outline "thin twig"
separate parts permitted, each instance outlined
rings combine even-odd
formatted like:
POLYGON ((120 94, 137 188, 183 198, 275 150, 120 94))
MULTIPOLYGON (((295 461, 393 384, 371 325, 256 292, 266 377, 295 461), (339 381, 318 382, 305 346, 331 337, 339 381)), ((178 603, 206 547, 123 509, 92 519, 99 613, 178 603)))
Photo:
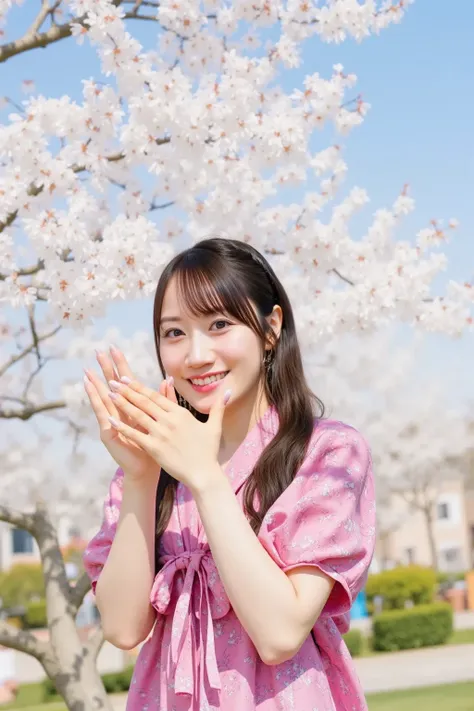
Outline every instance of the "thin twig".
MULTIPOLYGON (((0 366, 0 377, 6 373, 8 369, 28 355, 35 349, 35 343, 32 343, 27 347, 20 353, 11 357, 3 366, 0 366)), ((37 343, 41 343, 56 335, 62 327, 62 325, 58 326, 52 331, 37 338, 37 343)))
POLYGON ((25 405, 24 410, 0 409, 0 419, 18 419, 25 421, 38 414, 41 414, 53 410, 65 408, 67 404, 63 401, 54 401, 50 402, 37 405, 25 405))
POLYGON ((355 286, 355 282, 352 281, 340 273, 338 269, 334 268, 329 271, 335 274, 343 281, 352 286, 355 286))

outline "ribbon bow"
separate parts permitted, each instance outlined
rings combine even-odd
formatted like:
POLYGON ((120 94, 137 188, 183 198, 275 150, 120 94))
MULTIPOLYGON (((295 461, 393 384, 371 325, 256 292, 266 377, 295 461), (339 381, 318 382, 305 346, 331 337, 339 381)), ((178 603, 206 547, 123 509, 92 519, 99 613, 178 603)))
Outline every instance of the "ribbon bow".
POLYGON ((151 593, 151 603, 160 614, 173 614, 171 637, 171 651, 173 667, 172 680, 174 684, 175 693, 193 695, 195 688, 195 682, 193 662, 199 649, 199 697, 206 697, 205 682, 206 676, 209 686, 219 692, 221 686, 215 651, 213 624, 211 620, 223 617, 230 610, 230 604, 221 583, 209 549, 197 549, 193 551, 184 551, 178 556, 164 555, 164 564, 155 579, 151 593), (199 641, 197 650, 195 640, 199 641))

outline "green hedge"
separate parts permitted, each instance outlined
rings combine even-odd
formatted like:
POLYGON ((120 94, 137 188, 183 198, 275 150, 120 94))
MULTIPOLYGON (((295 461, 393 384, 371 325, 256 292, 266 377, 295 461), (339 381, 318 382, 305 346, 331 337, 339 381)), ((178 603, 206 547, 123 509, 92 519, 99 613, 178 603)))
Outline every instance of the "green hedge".
POLYGON ((37 602, 32 602, 28 604, 24 618, 24 627, 28 629, 41 628, 48 627, 46 607, 46 600, 42 600, 37 602))
POLYGON ((45 595, 44 580, 42 568, 41 564, 36 564, 18 563, 11 567, 8 571, 0 572, 0 587, 3 606, 7 608, 21 606, 25 606, 34 599, 44 599, 45 595))
POLYGON ((133 672, 133 665, 120 672, 106 674, 102 676, 103 683, 107 693, 116 693, 125 692, 129 690, 133 672))
POLYGON ((363 646, 363 636, 361 631, 357 629, 353 629, 346 633, 343 637, 346 644, 352 657, 356 657, 361 655, 363 646))
POLYGON ((455 583, 453 582, 464 581, 466 576, 466 571, 458 571, 460 572, 453 573, 441 572, 437 572, 437 580, 438 584, 455 583))
MULTIPOLYGON (((110 673, 102 675, 102 679, 106 693, 116 693, 127 692, 129 689, 133 672, 133 665, 120 672, 110 673)), ((59 697, 55 684, 51 679, 48 678, 43 681, 43 698, 44 702, 51 702, 59 697)))
POLYGON ((373 649, 381 651, 392 651, 438 645, 446 643, 453 630, 453 609, 448 603, 436 603, 436 604, 420 606, 404 610, 395 610, 381 613, 373 618, 373 649))
POLYGON ((416 605, 431 604, 434 600, 437 584, 436 573, 430 568, 412 565, 394 568, 368 577, 366 592, 369 609, 373 611, 373 600, 375 596, 383 596, 383 610, 391 610, 404 609, 405 601, 411 601, 416 605))

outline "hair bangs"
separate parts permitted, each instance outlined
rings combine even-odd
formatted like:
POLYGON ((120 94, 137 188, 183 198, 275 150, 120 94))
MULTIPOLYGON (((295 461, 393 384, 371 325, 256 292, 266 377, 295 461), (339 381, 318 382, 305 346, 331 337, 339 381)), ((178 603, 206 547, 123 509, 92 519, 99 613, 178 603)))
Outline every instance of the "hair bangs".
POLYGON ((202 315, 206 316, 218 313, 224 313, 247 325, 257 333, 261 333, 262 327, 246 293, 241 280, 237 279, 235 273, 227 269, 224 264, 215 265, 207 264, 190 264, 183 260, 175 272, 178 294, 182 304, 188 312, 196 316, 202 315))

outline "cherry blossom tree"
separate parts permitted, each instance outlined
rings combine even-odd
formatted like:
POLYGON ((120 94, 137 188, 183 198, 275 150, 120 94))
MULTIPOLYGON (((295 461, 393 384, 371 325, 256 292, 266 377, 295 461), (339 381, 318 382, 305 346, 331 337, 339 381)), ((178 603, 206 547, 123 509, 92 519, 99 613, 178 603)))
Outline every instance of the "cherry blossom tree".
MULTIPOLYGON (((55 516, 92 510, 103 465, 96 465, 93 480, 82 475, 88 468, 79 443, 93 433, 81 385, 70 382, 60 366, 110 342, 87 328, 113 301, 146 298, 153 292, 162 267, 178 249, 215 233, 250 242, 268 256, 292 297, 304 351, 352 331, 372 331, 396 321, 414 324, 424 330, 458 334, 472 324, 472 284, 449 283, 443 294, 434 293, 433 282, 447 261, 440 249, 456 223, 433 222, 408 241, 395 238, 396 228, 415 206, 405 187, 389 209, 378 209, 361 240, 350 236, 350 220, 369 200, 363 188, 342 193, 347 167, 340 142, 311 148, 318 131, 327 126, 343 137, 361 124, 370 106, 355 92, 356 77, 337 64, 328 79, 314 73, 288 92, 279 85, 286 70, 300 65, 302 47, 307 41, 340 42, 349 37, 360 40, 400 21, 411 0, 329 0, 322 2, 243 0, 232 4, 219 0, 42 0, 37 16, 23 37, 8 37, 8 16, 14 2, 0 0, 6 40, 0 47, 0 64, 61 42, 89 43, 95 48, 99 64, 96 77, 84 80, 81 100, 32 96, 21 105, 10 96, 4 99, 14 109, 0 130, 0 301, 26 315, 20 327, 2 324, 0 416, 13 428, 6 450, 6 479, 28 481, 29 488, 9 487, 10 500, 0 506, 0 520, 30 531, 39 545, 45 576, 50 642, 40 642, 31 634, 0 622, 0 642, 37 657, 72 709, 109 706, 95 668, 95 657, 102 642, 100 631, 83 645, 75 629, 74 617, 89 586, 85 578, 69 583, 58 543, 55 516), (67 471, 79 474, 65 485, 54 456, 58 430, 73 444, 67 471), (133 31, 135 21, 155 23, 158 47, 142 46, 133 31), (58 392, 54 392, 46 374, 54 367, 58 392), (48 461, 42 444, 49 435, 53 452, 48 461), (34 433, 26 440, 22 427, 34 433)), ((127 353, 137 375, 156 381, 155 365, 143 356, 144 344, 137 334, 127 353)))
POLYGON ((465 462, 471 443, 465 413, 447 409, 442 397, 433 396, 433 388, 429 391, 423 390, 403 396, 400 392, 396 405, 388 406, 384 411, 383 417, 373 421, 366 431, 376 444, 374 456, 383 484, 390 493, 404 501, 410 514, 420 511, 425 522, 432 567, 438 570, 439 558, 435 537, 436 506, 446 484, 452 481, 464 480, 468 474, 465 462))
MULTIPOLYGON (((2 463, 2 501, 0 505, 0 520, 30 533, 36 542, 43 567, 50 641, 39 640, 32 632, 19 629, 0 619, 0 644, 31 654, 41 663, 70 708, 108 708, 109 704, 96 669, 96 661, 103 642, 102 629, 93 630, 86 642, 76 627, 76 615, 91 585, 85 573, 71 581, 68 577, 58 532, 66 525, 87 532, 98 523, 104 493, 109 483, 111 462, 97 441, 97 427, 85 401, 82 380, 78 382, 77 374, 94 349, 103 350, 120 335, 114 330, 105 332, 99 340, 90 329, 72 338, 62 338, 62 333, 44 323, 35 324, 34 332, 20 327, 12 334, 7 323, 3 325, 4 339, 0 346, 0 362, 11 363, 15 355, 5 356, 12 347, 13 335, 17 360, 3 372, 1 398, 6 403, 23 407, 24 418, 19 426, 10 430, 8 439, 0 448, 2 463), (53 385, 45 372, 50 362, 75 364, 58 383, 58 396, 44 407, 46 393, 53 385), (3 396, 4 392, 15 392, 15 387, 19 397, 3 396)), ((156 367, 150 335, 137 333, 129 341, 120 336, 120 341, 134 365, 135 372, 143 381, 156 383, 156 367)))
POLYGON ((424 340, 420 333, 408 345, 397 346, 394 330, 388 329, 357 338, 352 334, 347 334, 325 348, 321 354, 322 365, 313 360, 309 365, 313 385, 324 401, 328 402, 339 418, 358 427, 367 437, 371 447, 376 477, 378 546, 384 558, 384 547, 389 548, 391 536, 417 512, 421 513, 425 524, 432 565, 437 570, 439 558, 435 532, 437 503, 446 486, 455 481, 469 485, 470 461, 472 454, 472 412, 461 406, 453 407, 449 401, 449 378, 442 383, 420 378, 418 364, 424 340), (393 505, 396 498, 405 502, 403 507, 393 505))

